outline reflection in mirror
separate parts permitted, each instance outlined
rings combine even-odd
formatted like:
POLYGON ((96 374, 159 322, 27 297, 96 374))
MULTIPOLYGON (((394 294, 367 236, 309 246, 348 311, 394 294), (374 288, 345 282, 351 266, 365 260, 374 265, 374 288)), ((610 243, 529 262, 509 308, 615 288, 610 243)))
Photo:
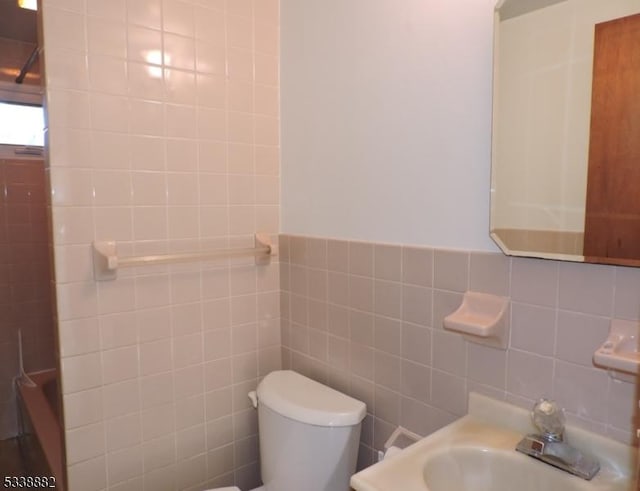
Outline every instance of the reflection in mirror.
POLYGON ((494 108, 491 210, 491 235, 506 254, 595 262, 640 265, 640 213, 640 173, 636 172, 638 182, 632 183, 632 170, 640 160, 640 103, 630 103, 630 93, 640 93, 640 21, 638 0, 502 0, 496 8, 494 63, 494 108), (639 196, 621 203, 610 198, 630 194, 639 196), (586 211, 587 201, 595 206, 586 211), (607 22, 622 17, 625 21, 607 22))

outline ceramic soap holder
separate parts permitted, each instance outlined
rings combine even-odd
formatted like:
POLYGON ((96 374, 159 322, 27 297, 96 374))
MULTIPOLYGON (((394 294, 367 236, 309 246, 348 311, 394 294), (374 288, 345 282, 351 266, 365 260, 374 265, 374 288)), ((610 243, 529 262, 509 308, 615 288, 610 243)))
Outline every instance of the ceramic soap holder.
POLYGON ((468 291, 464 295, 463 302, 459 308, 444 319, 444 328, 461 334, 469 341, 501 349, 506 349, 509 336, 508 316, 509 298, 490 294, 468 291))
POLYGON ((612 319, 610 326, 609 335, 603 344, 598 348, 594 354, 593 360, 596 365, 608 369, 611 376, 614 378, 627 381, 632 381, 640 372, 640 322, 616 319, 612 319))

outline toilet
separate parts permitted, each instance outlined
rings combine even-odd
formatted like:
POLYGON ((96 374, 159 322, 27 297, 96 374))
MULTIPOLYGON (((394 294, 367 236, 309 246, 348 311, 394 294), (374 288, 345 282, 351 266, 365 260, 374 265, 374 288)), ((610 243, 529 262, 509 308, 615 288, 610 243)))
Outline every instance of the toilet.
MULTIPOLYGON (((361 427, 361 423, 366 413, 366 407, 364 403, 290 370, 272 372, 261 381, 253 398, 257 397, 261 475, 264 485, 254 491, 350 491, 349 481, 356 468, 361 427)), ((212 491, 240 491, 234 487, 217 489, 212 491)))

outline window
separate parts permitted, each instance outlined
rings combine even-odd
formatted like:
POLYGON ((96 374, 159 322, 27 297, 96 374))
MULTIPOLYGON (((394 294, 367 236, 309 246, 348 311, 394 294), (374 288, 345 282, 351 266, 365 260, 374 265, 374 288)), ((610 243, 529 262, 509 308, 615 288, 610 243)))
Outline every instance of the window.
POLYGON ((28 146, 44 146, 44 125, 43 108, 38 106, 23 105, 8 103, 0 103, 0 144, 28 146))

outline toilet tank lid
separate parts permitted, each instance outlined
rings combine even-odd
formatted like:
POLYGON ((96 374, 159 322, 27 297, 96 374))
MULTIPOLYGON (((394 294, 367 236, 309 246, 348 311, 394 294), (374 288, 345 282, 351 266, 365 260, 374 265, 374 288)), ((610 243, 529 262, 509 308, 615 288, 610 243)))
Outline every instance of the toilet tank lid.
POLYGON ((319 426, 330 426, 337 427, 358 425, 366 415, 366 405, 362 402, 299 374, 293 371, 285 370, 271 372, 259 384, 257 390, 259 404, 263 404, 281 415, 303 423, 319 426))

